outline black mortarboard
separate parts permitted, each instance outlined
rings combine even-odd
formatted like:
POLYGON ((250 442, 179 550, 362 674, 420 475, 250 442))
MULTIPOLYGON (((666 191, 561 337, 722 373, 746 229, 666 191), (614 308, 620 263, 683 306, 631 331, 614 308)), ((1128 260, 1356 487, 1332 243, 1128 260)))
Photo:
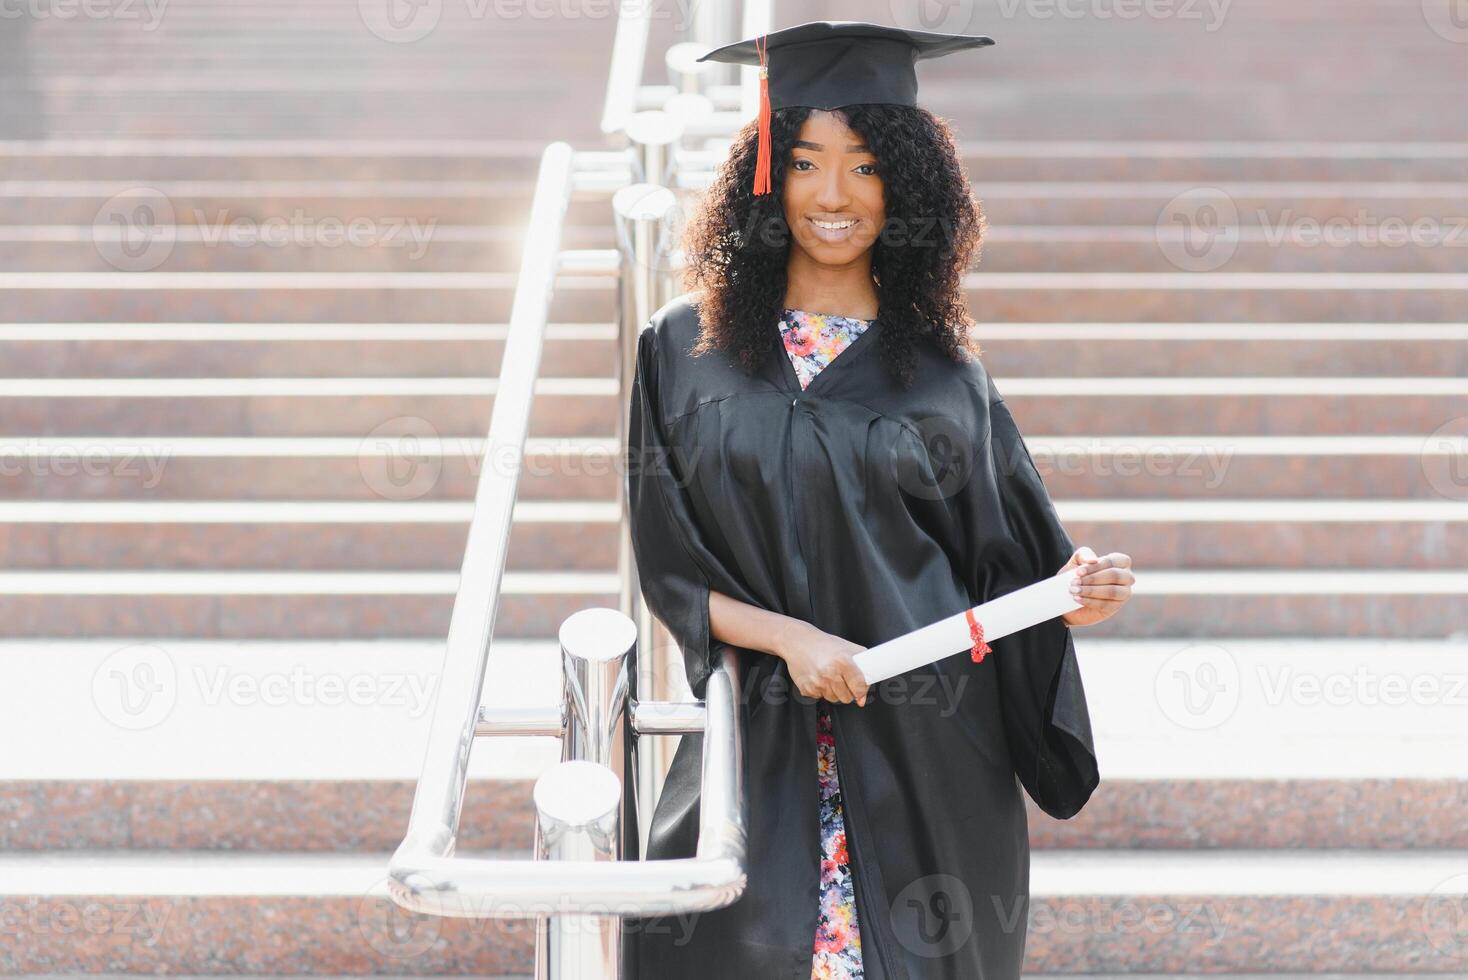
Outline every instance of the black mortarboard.
POLYGON ((769 194, 771 181, 769 115, 773 109, 800 106, 829 110, 856 104, 916 105, 917 84, 915 64, 918 60, 939 57, 955 51, 995 44, 989 36, 926 32, 853 21, 813 21, 717 48, 696 59, 761 67, 760 140, 754 194, 769 194))

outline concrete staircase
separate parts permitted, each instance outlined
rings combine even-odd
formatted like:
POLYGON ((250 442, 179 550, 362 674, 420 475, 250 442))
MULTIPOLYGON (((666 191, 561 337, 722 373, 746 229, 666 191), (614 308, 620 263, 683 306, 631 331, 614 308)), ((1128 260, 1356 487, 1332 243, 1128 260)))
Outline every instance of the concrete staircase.
MULTIPOLYGON (((552 138, 593 150, 613 21, 494 17, 494 7, 444 3, 402 22, 378 20, 372 4, 174 1, 159 18, 23 16, 0 33, 0 671, 8 697, 0 726, 0 899, 9 914, 0 970, 14 974, 529 975, 534 942, 529 922, 442 920, 401 914, 382 891, 387 859, 406 826, 496 380, 536 157, 552 138), (146 249, 123 248, 126 222, 155 229, 146 249)), ((1318 9, 1240 0, 1215 25, 1186 18, 1026 17, 988 6, 951 30, 995 35, 994 50, 923 66, 924 100, 954 122, 991 227, 970 294, 987 358, 1076 541, 1134 556, 1140 588, 1119 620, 1077 633, 1104 779, 1085 813, 1065 823, 1034 814, 1029 973, 1052 976, 1468 976, 1468 714, 1464 714, 1468 530, 1468 117, 1460 111, 1465 47, 1423 10, 1352 1, 1318 9), (1376 230, 1417 223, 1413 242, 1383 245, 1376 230), (1313 241, 1315 226, 1344 227, 1345 240, 1313 241)), ((557 290, 485 701, 528 706, 557 696, 555 626, 576 608, 615 601, 617 477, 611 284, 567 277, 557 290)), ((556 754, 548 741, 496 739, 477 747, 461 845, 468 852, 528 854, 531 780, 556 754)), ((575 203, 567 246, 611 247, 608 202, 575 203)), ((892 21, 886 5, 781 5, 780 25, 824 17, 892 21)))

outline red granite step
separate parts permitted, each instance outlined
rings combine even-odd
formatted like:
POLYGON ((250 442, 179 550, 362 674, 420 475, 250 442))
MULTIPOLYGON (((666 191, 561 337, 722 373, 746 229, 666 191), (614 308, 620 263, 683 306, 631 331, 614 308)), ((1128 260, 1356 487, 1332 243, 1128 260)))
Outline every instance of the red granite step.
MULTIPOLYGON (((1196 214, 1259 236, 1339 236, 1356 228, 1395 236, 1393 247, 1434 232, 1445 245, 1461 241, 1468 183, 1457 181, 1226 181, 1214 186, 1191 181, 1088 180, 1080 181, 1002 181, 978 180, 973 187, 990 222, 996 226, 1102 226, 1109 229, 1132 227, 1172 231, 1179 220, 1196 214)), ((0 225, 63 225, 91 227, 101 212, 125 217, 142 204, 154 209, 153 225, 198 227, 215 235, 250 232, 249 222, 314 226, 326 221, 416 221, 427 227, 500 224, 523 227, 533 178, 525 175, 478 180, 259 180, 53 180, 13 181, 0 187, 0 225)), ((609 220, 604 195, 581 194, 568 213, 568 223, 591 226, 609 220)), ((933 224, 925 233, 937 235, 941 229, 933 224)))
MULTIPOLYGON (((10 376, 31 378, 140 377, 486 377, 498 374, 507 328, 506 324, 35 324, 0 326, 0 361, 10 376)), ((972 331, 984 350, 983 362, 1000 383, 1025 377, 1460 377, 1468 375, 1468 327, 1453 324, 1127 323, 980 323, 972 331)), ((614 358, 615 324, 549 324, 541 370, 548 377, 603 377, 614 358)))
MULTIPOLYGON (((468 502, 355 504, 346 502, 248 504, 181 501, 143 504, 71 502, 0 504, 0 566, 15 570, 306 570, 359 569, 443 571, 459 568, 467 526, 468 502)), ((1208 499, 1195 501, 1057 500, 1057 508, 1073 540, 1124 549, 1140 567, 1178 566, 1197 570, 1240 568, 1357 568, 1455 570, 1468 543, 1468 510, 1461 501, 1266 501, 1208 499)), ((605 571, 615 566, 617 529, 614 501, 554 504, 520 503, 512 532, 507 567, 513 571, 605 571)))
MULTIPOLYGON (((342 324, 100 324, 0 326, 0 360, 12 376, 32 378, 135 377, 297 378, 434 376, 443 377, 492 377, 498 374, 508 330, 508 324, 342 324)), ((540 370, 546 377, 604 377, 615 360, 617 325, 609 323, 548 323, 540 370)), ((1437 343, 1438 358, 1423 357, 1421 362, 1438 364, 1461 345, 1437 343)))
MULTIPOLYGON (((251 140, 52 140, 29 142, 0 140, 0 179, 65 181, 98 180, 141 182, 170 181, 433 180, 532 180, 546 140, 533 138, 417 140, 410 138, 364 140, 316 139, 292 141, 267 138, 251 140)), ((1458 143, 1266 140, 1141 141, 1064 139, 1051 136, 1033 141, 962 139, 958 145, 965 168, 980 189, 988 182, 1183 181, 1211 184, 1240 181, 1383 182, 1468 181, 1468 159, 1458 143)))
MULTIPOLYGON (((180 851, 283 852, 391 852, 403 841, 416 783, 415 779, 349 780, 305 779, 261 780, 227 778, 215 780, 13 780, 0 783, 0 811, 24 816, 1 825, 0 852, 124 850, 143 852, 180 851)), ((534 828, 532 780, 470 778, 459 828, 458 845, 469 850, 523 850, 531 846, 534 828)))
MULTIPOLYGON (((470 505, 467 501, 428 505, 370 504, 353 519, 354 505, 347 502, 276 506, 253 510, 246 504, 203 505, 214 514, 195 523, 181 517, 204 510, 180 502, 128 512, 128 505, 40 504, 54 520, 29 521, 13 507, 0 506, 0 566, 10 569, 317 571, 340 570, 455 571, 462 565, 470 505)), ((555 504, 518 504, 510 541, 508 571, 605 572, 617 566, 618 512, 616 501, 555 504)))
MULTIPOLYGON (((971 140, 990 132, 1013 140, 1074 139, 1101 140, 1311 140, 1463 141, 1468 138, 1468 124, 1456 113, 1449 72, 1443 72, 1442 91, 1412 95, 1417 111, 1402 113, 1400 93, 1361 91, 1348 95, 1290 89, 1289 112, 1279 112, 1278 88, 1247 97, 1234 90, 1195 94, 1170 89, 1122 93, 1094 91, 1097 83, 1050 91, 1016 85, 989 91, 986 105, 975 106, 970 79, 948 95, 930 91, 924 102, 933 112, 949 120, 958 139, 971 140), (1120 98, 1127 99, 1128 113, 1115 112, 1120 98)), ((253 138, 260 137, 369 139, 387 134, 421 138, 455 138, 471 131, 476 137, 566 139, 593 146, 603 141, 599 128, 600 99, 586 100, 584 90, 605 85, 605 62, 587 68, 566 85, 523 90, 521 100, 499 105, 478 98, 457 103, 418 93, 374 92, 371 113, 363 112, 361 93, 319 99, 320 93, 283 93, 273 98, 203 93, 165 100, 156 109, 133 93, 66 99, 67 110, 50 118, 50 134, 70 138, 253 138)), ((35 112, 23 107, 0 112, 0 133, 32 133, 35 112)), ((38 58, 38 73, 65 68, 107 74, 117 59, 87 65, 38 58)), ((364 59, 352 67, 370 71, 372 62, 364 59)), ((546 55, 546 60, 565 57, 562 51, 546 55)), ((265 65, 263 71, 287 67, 265 65)))
MULTIPOLYGON (((1464 268, 1461 252, 1447 243, 1460 238, 1468 248, 1468 217, 1460 226, 1450 222, 1424 225, 1417 239, 1421 244, 1386 245, 1381 239, 1382 231, 1368 227, 1343 228, 1333 243, 1312 235, 1309 222, 1290 228, 1249 229, 1239 232, 1240 242, 1219 268, 1219 272, 1454 273, 1464 268)), ((987 273, 1024 272, 1042 268, 1056 271, 1165 273, 1183 270, 1171 250, 1181 238, 1154 227, 1040 226, 992 225, 985 237, 979 269, 987 273)))
MULTIPOLYGON (((134 272, 81 276, 20 273, 0 280, 0 323, 101 321, 138 322, 258 321, 343 323, 382 320, 401 322, 503 322, 508 317, 513 295, 513 274, 480 273, 319 274, 134 272)), ((1463 274, 1432 276, 1187 273, 1163 275, 1040 273, 977 273, 970 278, 969 310, 981 322, 1168 321, 1230 322, 1253 321, 1352 322, 1411 321, 1445 323, 1468 321, 1468 280, 1463 274)), ((603 323, 613 316, 615 299, 610 279, 563 276, 552 304, 552 319, 603 323)))
MULTIPOLYGON (((430 226, 384 221, 372 228, 365 225, 356 245, 341 236, 328 244, 292 243, 286 238, 260 238, 254 230, 237 231, 237 245, 215 237, 208 229, 182 227, 173 232, 175 243, 156 272, 476 272, 488 270, 512 271, 518 268, 524 229, 510 226, 430 226)), ((100 248, 93 227, 34 226, 26 227, 0 227, 0 261, 11 271, 60 272, 116 272, 111 250, 121 235, 113 233, 100 248)), ((611 227, 570 226, 563 230, 564 249, 611 249, 615 243, 611 227)))
MULTIPOLYGON (((441 639, 447 632, 453 600, 453 583, 444 578, 432 594, 420 595, 397 578, 382 592, 363 594, 315 593, 269 594, 165 595, 160 588, 145 594, 119 594, 108 590, 148 588, 152 585, 141 573, 122 573, 128 580, 99 583, 100 591, 64 595, 18 594, 13 586, 0 587, 0 636, 8 639, 121 637, 131 639, 161 638, 305 640, 360 639, 441 639)), ((516 593, 511 579, 501 596, 495 634, 506 639, 542 639, 553 636, 567 616, 589 606, 616 606, 616 577, 604 574, 592 577, 586 591, 516 593)))
MULTIPOLYGON (((232 233, 183 225, 169 232, 174 244, 153 272, 509 272, 518 268, 523 230, 513 224, 481 226, 397 222, 384 219, 364 225, 355 245, 341 236, 316 245, 307 239, 308 231, 257 231, 247 225, 232 233)), ((1167 251, 1177 239, 1150 227, 1046 226, 991 225, 984 239, 981 263, 975 269, 987 273, 1047 271, 1167 273, 1185 271, 1167 251)), ((1448 222, 1425 228, 1416 236, 1421 243, 1391 247, 1373 239, 1373 229, 1361 229, 1362 241, 1353 245, 1329 244, 1282 230, 1279 245, 1265 239, 1276 231, 1251 230, 1220 267, 1220 272, 1451 273, 1462 270, 1461 255, 1445 243, 1458 236, 1468 245, 1468 221, 1459 232, 1448 222)), ((11 272, 116 272, 114 247, 122 232, 95 231, 92 226, 0 226, 0 259, 11 272)), ((611 226, 568 225, 563 232, 563 247, 570 249, 611 249, 615 244, 611 226)))
MULTIPOLYGON (((493 410, 495 379, 177 379, 172 383, 145 379, 14 381, 1 398, 0 433, 11 437, 112 435, 153 436, 366 437, 391 420, 410 419, 443 437, 473 437, 485 431, 493 410)), ((998 385, 1027 436, 1096 435, 1099 423, 1084 410, 1097 391, 1107 391, 1106 431, 1132 432, 1139 441, 1151 435, 1425 436, 1468 410, 1468 382, 1446 378, 1244 379, 1186 378, 1098 378, 1091 389, 1079 388, 1073 379, 1015 379, 998 385)), ((532 408, 531 437, 608 437, 622 400, 612 379, 541 378, 532 408)))
POLYGON ((1087 323, 979 324, 973 331, 984 350, 983 361, 998 380, 1032 376, 1222 377, 1227 376, 1282 377, 1337 376, 1468 377, 1468 326, 1445 324, 1385 323, 1307 324, 1258 322, 1254 323, 1087 323))
MULTIPOLYGON (((162 973, 284 975, 474 974, 492 976, 533 972, 535 936, 534 919, 460 919, 408 913, 391 902, 385 889, 390 851, 331 854, 234 854, 215 852, 83 852, 0 855, 5 899, 24 923, 65 922, 81 908, 94 909, 88 930, 21 927, 0 950, 0 967, 11 973, 93 974, 110 970, 132 975, 162 973)), ((529 859, 528 853, 482 855, 529 859)))
MULTIPOLYGON (((415 784, 414 780, 273 780, 224 779, 205 781, 163 780, 0 781, 0 810, 27 817, 4 825, 3 851, 192 850, 323 852, 392 851, 402 839, 415 784)), ((1466 848, 1468 832, 1459 818, 1468 784, 1455 779, 1122 779, 1106 775, 1082 813, 1067 821, 1054 820, 1025 799, 1034 849, 1203 849, 1404 850, 1466 848)), ((459 846, 473 850, 512 850, 528 846, 534 828, 530 780, 471 779, 460 826, 459 846)))
MULTIPOLYGON (((446 634, 457 575, 453 573, 51 573, 0 577, 0 636, 15 638, 140 637, 302 639, 432 638, 446 634), (190 582, 165 587, 160 580, 167 574, 185 575, 190 582)), ((1224 632, 1250 638, 1309 638, 1336 633, 1360 637, 1445 638, 1461 628, 1461 608, 1468 584, 1454 572, 1396 572, 1390 581, 1393 591, 1382 591, 1380 577, 1360 572, 1334 572, 1342 589, 1323 594, 1312 591, 1322 576, 1295 571, 1238 570, 1216 573, 1148 569, 1149 584, 1169 592, 1138 586, 1126 616, 1090 628, 1097 639, 1175 637, 1224 632), (1230 592, 1215 595, 1209 574, 1226 576, 1230 592)), ((553 635, 567 616, 585 606, 616 604, 616 578, 610 573, 523 573, 506 579, 496 626, 497 635, 509 638, 541 638, 553 635)))
MULTIPOLYGON (((1125 971, 1129 974, 1240 974, 1264 970, 1309 975, 1331 970, 1451 973, 1462 961, 1461 945, 1452 932, 1452 912, 1461 898, 1461 851, 1425 851, 1412 857, 1226 850, 1216 852, 1156 852, 1140 855, 1053 851, 1033 855, 1025 966, 1027 973, 1125 971), (1320 933, 1342 938, 1322 944, 1320 933)), ((283 856, 177 853, 163 860, 155 856, 83 854, 67 857, 14 855, 3 862, 10 894, 30 922, 58 921, 84 899, 99 909, 129 908, 128 919, 94 918, 93 929, 78 935, 47 929, 24 930, 4 952, 6 969, 18 973, 96 973, 103 969, 175 974, 242 973, 336 975, 399 974, 406 968, 425 974, 524 974, 530 971, 534 940, 529 920, 439 918, 401 913, 387 900, 377 869, 385 869, 388 854, 283 856)))
MULTIPOLYGON (((342 180, 186 181, 17 181, 0 188, 0 225, 58 225, 91 228, 102 214, 106 226, 114 213, 126 221, 145 208, 157 235, 169 235, 172 225, 197 229, 206 242, 260 233, 259 225, 269 222, 299 240, 310 234, 344 237, 346 225, 367 226, 357 236, 391 241, 387 231, 420 228, 430 231, 442 226, 502 226, 524 228, 534 175, 480 180, 370 180, 351 184, 342 180)), ((584 195, 568 210, 568 225, 600 226, 610 220, 606 195, 584 195)))
MULTIPOLYGON (((8 439, 2 449, 12 464, 0 471, 0 500, 450 500, 471 498, 479 465, 472 439, 446 453, 403 457, 416 468, 402 485, 384 476, 383 452, 364 452, 361 440, 245 440, 237 449, 213 439, 197 444, 176 438, 8 439)), ((1247 437, 1188 440, 1180 437, 1100 440, 1039 436, 1026 438, 1051 494, 1058 499, 1261 498, 1347 500, 1362 498, 1437 500, 1457 499, 1458 485, 1447 450, 1422 455, 1429 442, 1411 437, 1322 437, 1281 441, 1247 437)), ((571 446, 535 445, 523 471, 519 500, 613 500, 619 480, 617 449, 601 439, 571 446)), ((396 434, 383 451, 399 445, 396 434)))
MULTIPOLYGON (((45 282, 29 276, 27 286, 17 289, 0 279, 0 322, 90 321, 195 322, 203 321, 358 322, 362 321, 480 323, 506 321, 513 303, 514 273, 321 274, 260 273, 98 274, 92 283, 64 274, 45 282)), ((550 318, 568 322, 606 322, 615 315, 615 286, 610 279, 562 277, 552 300, 550 318)))

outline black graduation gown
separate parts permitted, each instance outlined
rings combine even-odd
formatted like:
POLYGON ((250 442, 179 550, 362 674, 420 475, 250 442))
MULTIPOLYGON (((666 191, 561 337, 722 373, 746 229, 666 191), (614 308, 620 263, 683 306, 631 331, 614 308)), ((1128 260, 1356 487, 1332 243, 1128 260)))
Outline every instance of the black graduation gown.
MULTIPOLYGON (((631 533, 644 596, 683 650, 689 683, 697 697, 725 644, 710 638, 709 589, 799 619, 868 647, 1060 571, 1074 551, 1005 404, 980 361, 956 365, 927 337, 918 345, 915 382, 906 392, 890 377, 877 348, 880 317, 802 389, 772 323, 772 358, 751 378, 722 352, 690 357, 698 330, 695 293, 661 307, 640 333, 631 403, 627 462, 631 533)), ((1081 810, 1099 781, 1087 705, 1069 626, 1058 618, 996 640, 979 664, 966 651, 871 686, 866 706, 833 704, 834 730, 866 980, 1008 980, 1019 977, 1027 933, 1030 843, 1020 784, 1046 813, 1064 819, 1081 810)), ((820 849, 815 702, 799 694, 779 657, 736 647, 745 675, 748 884, 741 898, 725 908, 683 917, 624 918, 624 972, 642 980, 808 980, 818 915, 820 849)), ((693 857, 697 834, 701 736, 682 738, 649 831, 648 858, 693 857)))

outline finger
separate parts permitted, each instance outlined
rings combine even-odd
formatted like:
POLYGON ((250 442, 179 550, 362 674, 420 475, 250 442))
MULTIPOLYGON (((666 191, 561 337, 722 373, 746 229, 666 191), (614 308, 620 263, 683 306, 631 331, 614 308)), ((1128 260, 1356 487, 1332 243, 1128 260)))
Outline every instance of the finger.
POLYGON ((1094 599, 1105 599, 1118 601, 1123 600, 1130 595, 1130 588, 1122 585, 1093 585, 1089 586, 1082 586, 1078 594, 1082 601, 1088 601, 1094 599))
POLYGON ((1134 580, 1130 571, 1123 568, 1107 568, 1094 573, 1080 576, 1081 585, 1108 583, 1129 583, 1134 580))
POLYGON ((802 696, 811 699, 821 699, 824 695, 824 686, 818 674, 806 674, 796 681, 797 687, 802 696))
POLYGON ((869 687, 859 667, 853 665, 846 675, 846 682, 848 687, 852 692, 858 704, 864 706, 867 696, 869 687))

